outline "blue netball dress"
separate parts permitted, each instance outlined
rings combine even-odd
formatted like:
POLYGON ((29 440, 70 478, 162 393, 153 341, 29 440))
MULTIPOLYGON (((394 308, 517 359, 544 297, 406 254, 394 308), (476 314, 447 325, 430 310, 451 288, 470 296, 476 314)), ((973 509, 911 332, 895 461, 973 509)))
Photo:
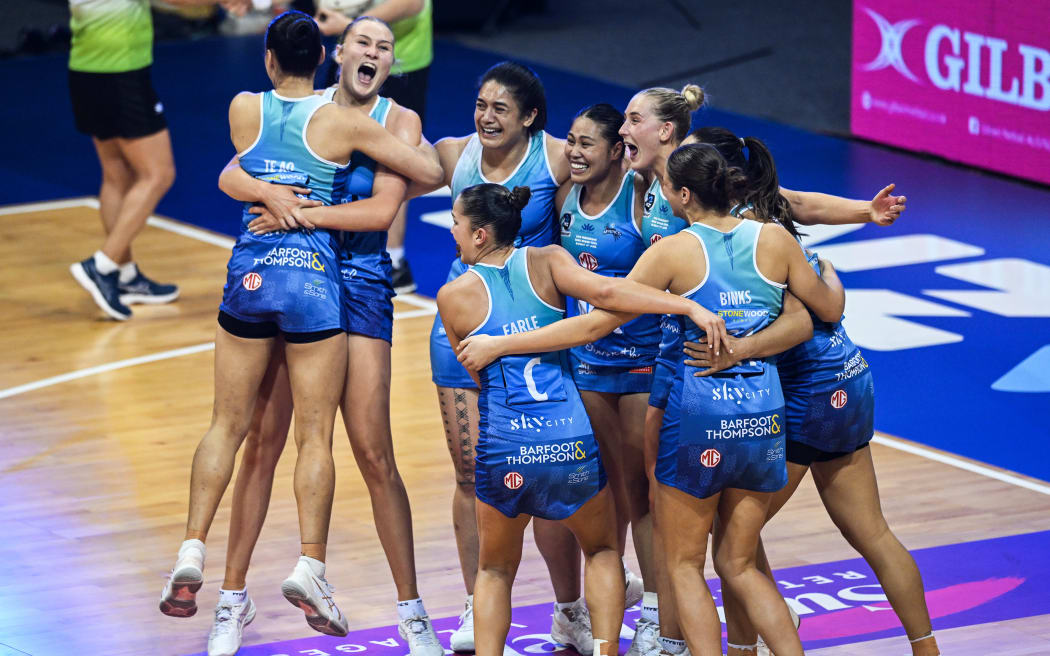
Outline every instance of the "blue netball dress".
MULTIPOLYGON (((777 368, 772 359, 746 361, 710 377, 700 378, 678 358, 661 430, 656 479, 702 499, 729 487, 764 492, 779 490, 787 481, 785 454, 785 409, 777 368)), ((755 267, 755 253, 762 224, 744 219, 735 228, 725 233, 701 224, 691 225, 686 232, 697 239, 707 259, 707 277, 685 296, 708 308, 717 308, 729 334, 739 337, 757 332, 773 321, 781 310, 784 285, 767 280, 755 267)), ((702 334, 698 327, 686 319, 684 339, 698 342, 702 334)))
MULTIPOLYGON (((480 371, 481 387, 479 398, 479 439, 476 451, 475 479, 476 497, 511 518, 523 513, 555 521, 569 517, 603 488, 606 480, 596 443, 585 409, 568 367, 567 352, 504 356, 480 371)), ((547 304, 536 294, 528 277, 527 248, 517 248, 501 267, 479 264, 468 269, 484 281, 489 299, 489 315, 471 334, 503 335, 539 329, 564 318, 564 311, 547 304)))
MULTIPOLYGON (((561 244, 586 268, 598 274, 614 277, 626 277, 647 246, 633 220, 635 172, 630 171, 623 177, 618 194, 608 206, 595 216, 587 215, 580 205, 581 185, 573 185, 560 211, 561 244)), ((571 349, 570 358, 574 378, 579 389, 622 394, 631 393, 648 393, 652 383, 652 368, 659 338, 659 315, 642 315, 593 343, 571 349)), ((584 314, 593 309, 584 301, 567 299, 569 316, 584 314)))
MULTIPOLYGON (((827 323, 812 315, 814 333, 812 339, 796 346, 780 356, 777 362, 786 405, 789 442, 798 442, 828 453, 850 453, 869 442, 873 435, 874 393, 872 374, 865 359, 858 348, 846 334, 841 322, 827 323)), ((806 253, 809 260, 819 276, 819 266, 816 253, 806 253)))
MULTIPOLYGON (((342 278, 342 303, 344 324, 348 332, 391 342, 392 332, 394 290, 392 284, 391 260, 386 249, 387 231, 343 232, 340 253, 340 266, 342 278)), ((361 152, 354 152, 350 162, 350 173, 345 203, 372 197, 377 162, 361 152)), ((369 116, 385 127, 392 101, 384 97, 377 97, 369 116)), ((327 98, 332 98, 336 87, 330 87, 322 94, 327 98)))
MULTIPOLYGON (((342 327, 337 235, 325 229, 280 231, 258 236, 248 232, 247 225, 256 217, 248 211, 255 204, 246 202, 242 214, 242 229, 228 264, 228 274, 220 309, 240 320, 251 322, 274 321, 283 332, 314 332, 342 327)), ((315 95, 299 98, 285 98, 272 91, 260 94, 261 110, 260 132, 254 144, 238 155, 241 167, 253 177, 270 182, 306 187, 311 190, 310 198, 332 205, 343 201, 346 194, 349 165, 324 160, 312 151, 305 139, 308 123, 316 111, 330 101, 315 95)))
MULTIPOLYGON (((650 392, 649 405, 661 409, 665 408, 677 361, 682 359, 682 343, 683 319, 678 315, 663 315, 660 320, 660 339, 654 363, 654 374, 650 392)), ((644 198, 641 226, 642 239, 650 246, 666 236, 676 234, 689 226, 685 220, 674 215, 667 200, 663 194, 659 179, 655 177, 644 198)))
MULTIPOLYGON (((528 150, 516 169, 503 182, 495 182, 511 190, 514 186, 528 186, 532 192, 529 202, 522 211, 522 224, 514 246, 546 246, 557 242, 554 201, 558 186, 547 158, 544 132, 540 131, 530 137, 528 150)), ((430 339, 430 353, 433 382, 438 386, 457 388, 475 388, 475 384, 457 359, 448 342, 439 314, 433 324, 430 339)), ((476 134, 471 136, 458 161, 452 177, 451 188, 453 201, 465 188, 479 184, 493 182, 485 178, 481 170, 482 145, 476 134)), ((453 263, 446 282, 453 280, 468 269, 458 258, 453 263)))

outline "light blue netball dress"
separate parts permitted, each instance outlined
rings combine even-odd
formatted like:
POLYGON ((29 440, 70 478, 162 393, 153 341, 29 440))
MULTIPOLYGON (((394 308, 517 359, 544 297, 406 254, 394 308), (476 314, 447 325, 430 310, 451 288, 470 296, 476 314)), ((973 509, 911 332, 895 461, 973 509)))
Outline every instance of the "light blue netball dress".
MULTIPOLYGON (((556 521, 569 517, 603 488, 607 480, 589 421, 570 371, 566 351, 505 356, 489 364, 480 372, 479 435, 475 463, 476 497, 512 518, 522 513, 556 521)), ((536 293, 528 276, 528 247, 515 249, 502 267, 478 263, 467 270, 481 279, 488 293, 488 316, 471 334, 503 335, 534 330, 563 319, 565 312, 544 302, 536 293)))
MULTIPOLYGON (((778 491, 786 482, 785 440, 786 426, 784 400, 774 359, 745 361, 707 378, 694 377, 694 369, 684 365, 684 359, 678 357, 662 425, 656 473, 657 480, 703 499, 728 487, 764 492, 778 491)), ((781 310, 785 285, 768 280, 756 269, 755 256, 762 223, 743 219, 735 228, 725 233, 702 224, 693 224, 685 232, 697 240, 708 264, 704 281, 683 296, 717 312, 724 319, 727 333, 738 338, 757 332, 773 322, 781 310)), ((698 342, 704 333, 686 318, 684 339, 698 342)))
MULTIPOLYGON (((573 185, 560 211, 561 245, 575 257, 581 266, 601 275, 616 277, 626 277, 648 245, 633 220, 635 172, 630 171, 623 177, 617 196, 594 217, 585 213, 579 202, 584 187, 573 185)), ((595 342, 570 349, 574 378, 579 389, 620 394, 633 393, 648 393, 652 384, 652 372, 660 335, 658 315, 647 314, 632 320, 595 342)), ((587 313, 593 308, 582 300, 568 299, 570 316, 587 313)))
MULTIPOLYGON (((256 203, 245 203, 242 213, 242 227, 228 264, 228 274, 220 310, 240 320, 254 323, 273 322, 284 333, 306 333, 342 328, 340 277, 337 234, 326 229, 280 231, 257 236, 247 230, 247 225, 257 216, 248 212, 256 203)), ((260 94, 261 112, 260 131, 255 143, 239 154, 240 166, 253 177, 270 182, 310 188, 310 197, 330 206, 344 201, 347 193, 349 165, 324 160, 311 149, 306 140, 307 127, 315 112, 330 101, 316 95, 299 98, 285 98, 272 91, 260 94)))
MULTIPOLYGON (((392 334, 394 289, 392 283, 391 261, 387 249, 387 231, 367 232, 343 232, 340 253, 340 264, 343 288, 343 316, 347 332, 390 342, 392 334)), ((373 192, 373 185, 377 162, 363 153, 356 152, 351 156, 349 181, 345 203, 370 198, 373 192)), ((378 97, 368 115, 385 127, 392 105, 388 98, 378 97)), ((336 87, 328 87, 322 96, 332 99, 336 87)))
MULTIPOLYGON (((528 186, 531 191, 530 201, 522 211, 522 222, 515 246, 546 246, 557 242, 554 201, 558 186, 548 160, 545 143, 546 132, 540 131, 530 137, 528 150, 516 169, 503 181, 487 180, 481 170, 482 145, 476 134, 471 136, 458 161, 453 174, 451 186, 453 201, 465 188, 479 184, 495 182, 509 189, 519 186, 528 186)), ((455 388, 474 388, 475 384, 457 359, 449 344, 439 314, 433 324, 430 340, 430 354, 433 381, 437 386, 455 388)), ((468 269, 458 257, 452 264, 447 280, 452 281, 468 269)))

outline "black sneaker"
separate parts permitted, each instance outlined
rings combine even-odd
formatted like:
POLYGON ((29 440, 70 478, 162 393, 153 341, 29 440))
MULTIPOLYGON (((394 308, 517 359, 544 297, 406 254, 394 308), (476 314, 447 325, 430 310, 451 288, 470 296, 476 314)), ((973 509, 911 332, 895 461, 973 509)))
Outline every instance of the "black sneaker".
POLYGON ((173 284, 160 284, 146 277, 141 271, 137 271, 135 278, 128 283, 119 283, 120 301, 125 304, 164 304, 176 300, 179 295, 179 288, 173 284))
POLYGON ((415 291, 417 287, 408 264, 407 259, 401 259, 400 266, 396 265, 392 265, 392 282, 395 292, 402 294, 407 294, 415 291))
POLYGON ((104 275, 97 271, 93 256, 70 266, 70 270, 73 276, 81 286, 89 292, 96 303, 107 315, 116 320, 126 320, 131 317, 132 311, 121 302, 119 288, 119 271, 104 275))

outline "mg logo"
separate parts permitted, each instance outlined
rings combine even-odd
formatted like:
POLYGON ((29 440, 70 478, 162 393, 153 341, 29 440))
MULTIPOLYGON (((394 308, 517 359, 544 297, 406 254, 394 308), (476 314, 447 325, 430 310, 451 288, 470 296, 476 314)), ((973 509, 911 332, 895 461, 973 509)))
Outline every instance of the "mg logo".
POLYGON ((863 67, 867 72, 892 67, 907 78, 917 83, 922 84, 921 80, 910 71, 904 61, 902 47, 905 34, 912 28, 922 22, 917 19, 909 19, 893 24, 879 14, 869 8, 865 8, 865 12, 871 17, 879 29, 882 41, 880 52, 874 60, 863 67))
POLYGON ((662 235, 658 234, 655 234, 651 236, 650 241, 650 245, 654 244, 662 238, 662 235))
POLYGON ((591 271, 595 271, 598 266, 598 261, 595 255, 588 252, 581 252, 578 258, 581 265, 591 271))
POLYGON ((846 405, 847 401, 847 393, 843 390, 840 389, 835 391, 831 396, 830 402, 833 408, 840 409, 846 405))
POLYGON ((258 273, 250 272, 243 277, 242 282, 243 287, 249 291, 255 291, 262 285, 262 278, 258 273))
POLYGON ((707 449, 701 453, 700 462, 704 467, 712 468, 718 465, 722 459, 719 451, 715 449, 707 449))
POLYGON ((515 490, 519 489, 524 483, 522 475, 516 472, 510 472, 504 476, 504 484, 508 489, 515 490))

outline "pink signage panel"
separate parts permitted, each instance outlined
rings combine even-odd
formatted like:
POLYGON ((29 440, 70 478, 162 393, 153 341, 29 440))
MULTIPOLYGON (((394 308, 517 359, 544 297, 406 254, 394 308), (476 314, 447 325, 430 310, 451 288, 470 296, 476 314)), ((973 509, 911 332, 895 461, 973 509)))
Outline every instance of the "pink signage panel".
POLYGON ((854 0, 851 129, 857 135, 909 149, 937 154, 949 159, 1050 184, 1050 0, 888 0, 854 0))

